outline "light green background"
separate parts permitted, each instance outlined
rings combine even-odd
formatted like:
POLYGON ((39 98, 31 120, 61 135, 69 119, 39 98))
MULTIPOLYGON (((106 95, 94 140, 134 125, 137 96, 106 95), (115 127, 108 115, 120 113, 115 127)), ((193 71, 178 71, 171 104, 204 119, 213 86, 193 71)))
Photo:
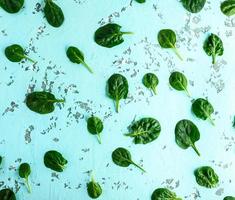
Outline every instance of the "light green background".
POLYGON ((90 180, 87 171, 93 170, 97 181, 101 183, 103 190, 100 200, 149 200, 153 190, 159 187, 168 187, 185 199, 219 200, 228 195, 235 195, 234 171, 235 157, 235 131, 232 127, 233 116, 235 112, 234 97, 235 86, 234 71, 235 60, 234 55, 235 40, 234 35, 235 18, 226 18, 220 11, 220 1, 208 1, 203 11, 198 14, 188 14, 177 0, 149 0, 144 4, 122 0, 78 0, 56 1, 64 11, 65 19, 63 26, 57 29, 48 25, 42 11, 43 1, 26 0, 24 8, 17 14, 11 15, 0 9, 0 89, 1 93, 0 104, 0 154, 5 157, 0 174, 0 188, 11 187, 17 192, 17 200, 87 200, 86 183, 90 180), (170 89, 168 82, 169 74, 175 70, 183 71, 190 81, 189 90, 194 98, 203 97, 208 98, 216 110, 214 127, 207 122, 196 119, 190 111, 191 101, 185 94, 170 89), (132 120, 147 116, 154 117, 161 123, 162 131, 158 139, 148 145, 134 145, 131 139, 123 136, 132 120), (25 95, 34 90, 50 90, 58 97, 66 97, 66 103, 60 107, 58 105, 54 113, 44 116, 31 112, 24 104, 25 95), (116 22, 123 26, 122 30, 135 32, 134 36, 125 36, 125 43, 111 49, 102 48, 93 42, 94 31, 101 25, 109 22, 116 22), (202 137, 196 145, 203 156, 199 157, 191 149, 183 150, 176 145, 174 137, 175 123, 184 118, 192 120, 199 128, 202 137), (106 81, 111 74, 119 72, 128 77, 130 92, 128 99, 121 102, 121 110, 119 114, 115 114, 113 103, 105 94, 106 81), (171 51, 161 49, 156 40, 157 32, 163 28, 171 28, 177 32, 178 46, 184 58, 182 63, 171 51), (225 49, 224 56, 218 58, 218 63, 212 67, 211 60, 202 50, 203 41, 212 32, 218 34, 223 40, 225 49), (196 168, 204 165, 211 165, 220 177, 220 185, 214 189, 207 189, 197 185, 193 173, 196 168), (148 173, 142 174, 136 167, 120 168, 111 162, 111 151, 120 146, 128 148, 131 152, 134 160, 145 168, 148 173), (60 150, 69 162, 65 171, 59 174, 52 172, 43 165, 43 154, 50 149, 60 150), (29 56, 39 62, 33 66, 29 61, 18 64, 9 62, 4 55, 4 48, 13 43, 18 43, 25 47, 29 56), (84 53, 87 63, 92 67, 95 73, 91 75, 83 66, 72 64, 66 57, 65 50, 70 45, 78 46, 84 53), (105 129, 102 134, 103 144, 99 145, 95 137, 87 133, 86 120, 93 113, 104 120, 105 129), (33 168, 30 179, 32 186, 32 194, 28 194, 22 180, 16 174, 20 162, 29 162, 33 168), (154 72, 159 76, 158 96, 154 96, 140 83, 145 72, 154 72))

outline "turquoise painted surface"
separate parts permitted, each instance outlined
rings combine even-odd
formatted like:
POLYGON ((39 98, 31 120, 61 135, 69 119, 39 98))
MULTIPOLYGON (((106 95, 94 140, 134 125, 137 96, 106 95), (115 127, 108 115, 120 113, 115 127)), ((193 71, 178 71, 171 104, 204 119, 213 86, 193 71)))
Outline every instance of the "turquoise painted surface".
POLYGON ((233 77, 235 60, 234 55, 234 18, 227 18, 219 11, 220 1, 208 1, 203 11, 199 14, 193 15, 186 12, 178 1, 166 0, 149 1, 141 5, 134 2, 113 0, 56 1, 63 9, 66 19, 62 27, 58 29, 49 26, 43 17, 42 1, 25 1, 25 7, 20 13, 13 15, 0 11, 0 70, 1 74, 0 83, 1 96, 0 101, 1 118, 0 154, 5 157, 0 174, 0 188, 11 187, 17 192, 17 198, 23 200, 62 200, 89 199, 86 192, 86 183, 90 180, 87 171, 93 170, 97 181, 102 183, 103 191, 102 200, 149 200, 152 191, 158 187, 167 187, 173 189, 177 194, 185 199, 218 200, 229 194, 235 196, 234 170, 235 158, 235 131, 232 127, 233 116, 235 112, 234 97, 235 81, 233 77), (175 70, 183 71, 190 81, 189 89, 193 97, 207 97, 215 107, 216 113, 213 117, 216 123, 215 128, 206 122, 196 119, 190 111, 191 101, 185 94, 171 90, 168 84, 169 73, 175 70), (162 126, 161 136, 155 141, 147 145, 134 145, 130 139, 123 136, 128 126, 134 118, 138 119, 145 116, 157 117, 162 126), (50 115, 42 116, 34 113, 27 109, 24 103, 25 95, 34 90, 50 90, 58 97, 66 98, 66 103, 62 106, 57 106, 56 111, 50 115), (123 26, 123 30, 136 32, 133 36, 126 36, 123 44, 110 50, 96 45, 93 40, 94 31, 102 24, 115 21, 123 26), (192 149, 182 150, 174 142, 174 129, 176 122, 184 118, 192 120, 200 129, 201 139, 197 144, 202 156, 198 158, 192 149), (113 103, 105 94, 106 81, 115 71, 123 74, 129 79, 130 91, 128 99, 121 103, 121 113, 115 114, 113 103), (157 32, 163 28, 170 28, 176 31, 179 39, 178 46, 184 58, 183 63, 170 51, 160 49, 156 39, 157 32), (224 40, 225 52, 223 57, 219 57, 217 65, 211 66, 211 60, 202 50, 202 43, 211 31, 217 34, 224 40), (220 185, 214 189, 205 189, 196 184, 193 171, 202 165, 211 165, 220 177, 220 185), (131 152, 135 161, 143 166, 148 173, 144 174, 134 167, 120 168, 111 162, 111 152, 118 146, 127 147, 131 152), (46 151, 53 149, 61 151, 70 163, 62 174, 56 174, 43 166, 43 156, 46 151), (18 43, 25 47, 29 56, 39 62, 35 65, 25 61, 19 64, 11 63, 4 57, 4 48, 13 43, 18 43), (84 67, 70 63, 64 52, 69 45, 76 45, 84 52, 87 62, 94 70, 95 74, 91 75, 84 67), (93 113, 104 120, 105 129, 102 135, 103 144, 99 145, 94 137, 88 134, 86 128, 86 120, 93 113), (20 162, 29 162, 32 167, 31 183, 33 192, 28 194, 22 180, 16 175, 20 162), (157 96, 152 96, 150 92, 143 87, 141 80, 144 73, 149 71, 157 74, 160 81, 157 96))

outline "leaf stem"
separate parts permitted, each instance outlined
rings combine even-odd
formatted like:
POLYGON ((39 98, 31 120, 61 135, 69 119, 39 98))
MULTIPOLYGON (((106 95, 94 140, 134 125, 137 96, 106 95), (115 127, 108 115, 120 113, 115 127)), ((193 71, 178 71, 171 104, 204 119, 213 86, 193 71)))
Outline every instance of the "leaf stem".
POLYGON ((115 109, 118 114, 119 111, 119 106, 120 100, 116 99, 115 109))
POLYGON ((214 120, 210 117, 212 116, 208 116, 208 119, 210 123, 214 126, 215 126, 214 120))
POLYGON ((194 150, 197 154, 199 157, 200 155, 200 153, 196 147, 195 144, 193 144, 191 145, 194 150))
POLYGON ((87 62, 81 62, 87 69, 90 73, 93 73, 92 69, 85 63, 87 62))
POLYGON ((121 32, 123 36, 125 33, 127 35, 131 35, 135 33, 132 32, 121 32))
POLYGON ((152 87, 151 88, 151 89, 155 96, 156 94, 157 96, 156 88, 152 87))
POLYGON ((132 164, 138 168, 143 172, 146 173, 146 172, 143 168, 132 161, 131 162, 132 164))
POLYGON ((24 58, 35 64, 37 62, 27 56, 23 55, 25 56, 22 58, 24 58))
POLYGON ((25 178, 25 184, 27 189, 30 194, 31 192, 31 187, 29 183, 28 178, 25 178))
POLYGON ((215 64, 216 62, 216 56, 214 52, 212 55, 212 64, 215 64))
POLYGON ((172 48, 174 52, 181 61, 183 61, 183 59, 178 50, 176 47, 172 47, 172 48))
POLYGON ((97 135, 97 138, 100 145, 101 143, 101 137, 99 132, 97 135))

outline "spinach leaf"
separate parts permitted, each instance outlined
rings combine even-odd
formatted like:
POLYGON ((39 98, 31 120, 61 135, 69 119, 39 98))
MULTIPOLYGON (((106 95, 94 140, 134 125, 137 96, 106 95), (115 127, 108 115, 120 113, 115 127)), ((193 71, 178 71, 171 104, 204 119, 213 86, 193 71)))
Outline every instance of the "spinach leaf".
POLYGON ((111 48, 120 44, 124 42, 123 35, 130 34, 134 34, 131 32, 121 32, 121 26, 117 24, 113 23, 109 23, 97 29, 94 36, 94 39, 97 44, 104 47, 111 48))
POLYGON ((132 125, 128 128, 130 129, 130 133, 124 135, 135 138, 133 140, 135 144, 146 144, 151 142, 158 138, 158 137, 160 134, 161 128, 160 124, 156 119, 152 118, 144 118, 132 123, 132 125))
POLYGON ((11 13, 15 13, 19 12, 21 8, 22 8, 24 4, 24 0, 0 0, 0 7, 2 7, 6 12, 11 13))
POLYGON ((164 48, 169 49, 167 48, 173 49, 173 50, 180 60, 184 60, 183 59, 179 53, 177 48, 176 47, 176 35, 174 31, 170 29, 162 29, 164 30, 160 30, 158 34, 158 41, 161 47, 164 48))
POLYGON ((132 164, 141 170, 141 171, 146 172, 145 170, 134 162, 132 160, 130 152, 127 149, 120 147, 118 148, 117 149, 113 151, 112 155, 112 159, 115 164, 122 167, 127 167, 132 164))
POLYGON ((204 166, 202 167, 201 167, 195 170, 194 174, 196 178, 197 183, 201 186, 208 188, 215 188, 217 185, 219 181, 219 177, 218 176, 212 168, 208 166, 204 166))
POLYGON ((89 118, 88 117, 87 124, 87 128, 90 133, 94 135, 97 135, 98 141, 101 145, 101 139, 100 134, 103 130, 103 122, 97 117, 93 116, 89 118))
POLYGON ((58 27, 59 27, 63 24, 64 20, 64 15, 62 10, 58 5, 53 2, 53 0, 45 0, 45 2, 44 13, 47 20, 50 25, 57 28, 58 27))
POLYGON ((31 169, 29 164, 27 163, 22 163, 19 168, 19 176, 25 180, 25 182, 28 192, 31 193, 31 186, 30 186, 28 178, 31 173, 31 169))
POLYGON ((235 200, 235 197, 229 196, 228 196, 223 199, 224 200, 235 200))
POLYGON ((169 78, 169 82, 171 86, 172 87, 177 90, 180 91, 185 91, 188 96, 190 97, 190 95, 187 89, 188 82, 187 79, 183 73, 179 72, 175 72, 171 73, 171 74, 169 78))
POLYGON ((95 182, 94 178, 92 175, 91 180, 88 184, 87 182, 87 190, 89 197, 93 198, 91 199, 95 199, 99 198, 99 197, 102 193, 102 189, 99 183, 97 182, 95 182))
POLYGON ((181 198, 177 197, 177 195, 173 192, 166 188, 159 188, 157 189, 152 193, 151 200, 182 200, 181 198))
POLYGON ((196 13, 200 12, 203 8, 206 2, 206 0, 181 0, 182 3, 184 8, 188 11, 192 13, 196 13))
POLYGON ((89 72, 93 73, 92 69, 88 66, 84 60, 84 54, 77 48, 73 46, 72 46, 68 48, 66 53, 68 58, 69 58, 70 61, 74 63, 81 64, 86 67, 89 72))
POLYGON ((221 7, 220 7, 223 14, 227 16, 231 16, 235 14, 235 0, 227 0, 221 3, 221 7))
POLYGON ((144 75, 142 81, 142 82, 146 88, 150 89, 155 95, 157 94, 156 89, 157 86, 159 82, 158 78, 155 74, 151 73, 148 73, 144 75))
POLYGON ((5 55, 9 61, 10 60, 12 62, 19 62, 23 60, 24 59, 26 59, 32 62, 32 63, 36 63, 35 61, 25 55, 24 49, 19 45, 18 44, 14 44, 12 45, 11 45, 5 48, 5 55))
POLYGON ((26 104, 29 109, 40 114, 47 114, 53 112, 55 108, 54 105, 54 103, 63 103, 66 101, 62 99, 56 99, 54 95, 49 92, 45 92, 43 91, 41 92, 33 92, 27 95, 26 100, 26 104))
POLYGON ((212 64, 215 64, 216 62, 216 57, 218 56, 222 56, 224 51, 223 43, 221 39, 216 35, 215 34, 211 34, 205 41, 203 47, 204 50, 208 56, 212 56, 212 64))
POLYGON ((0 190, 0 199, 3 200, 16 200, 16 197, 14 193, 11 189, 4 189, 0 190))
POLYGON ((213 126, 214 124, 215 126, 213 119, 212 120, 211 115, 214 111, 214 109, 210 102, 208 100, 201 98, 197 98, 199 99, 194 100, 192 104, 192 110, 193 112, 196 116, 197 117, 203 120, 205 120, 209 119, 209 120, 213 126))
POLYGON ((184 119, 184 120, 179 121, 176 125, 175 130, 175 138, 177 145, 183 149, 187 149, 187 148, 191 147, 194 149, 198 156, 200 156, 200 154, 195 145, 195 141, 196 143, 200 138, 200 133, 197 127, 194 123, 189 120, 184 119))
POLYGON ((63 172, 64 168, 65 170, 66 165, 68 162, 62 155, 62 154, 57 151, 53 150, 46 152, 44 156, 44 163, 46 167, 58 172, 63 172))
POLYGON ((127 97, 129 88, 127 79, 122 75, 120 74, 113 74, 108 80, 107 82, 108 96, 115 101, 116 106, 115 107, 117 113, 119 110, 119 103, 121 99, 126 99, 127 97))
POLYGON ((136 0, 136 2, 141 3, 145 3, 147 1, 145 0, 136 0))

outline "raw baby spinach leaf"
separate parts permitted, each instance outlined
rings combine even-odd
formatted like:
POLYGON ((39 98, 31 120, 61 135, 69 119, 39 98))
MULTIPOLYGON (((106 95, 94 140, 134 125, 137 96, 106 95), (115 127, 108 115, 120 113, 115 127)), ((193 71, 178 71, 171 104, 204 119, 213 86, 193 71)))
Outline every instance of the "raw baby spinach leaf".
POLYGON ((93 176, 91 176, 91 180, 88 184, 87 182, 87 190, 89 197, 93 198, 91 199, 95 199, 99 198, 102 193, 102 189, 99 183, 97 181, 96 183, 93 176))
POLYGON ((206 2, 206 0, 181 0, 182 3, 184 8, 188 11, 192 13, 196 13, 200 12, 203 8, 206 2))
POLYGON ((201 186, 208 188, 215 188, 217 185, 219 181, 219 177, 218 176, 212 168, 208 166, 204 166, 202 167, 201 167, 195 170, 194 174, 196 178, 197 183, 201 186))
POLYGON ((131 155, 129 151, 127 149, 120 147, 118 148, 117 149, 113 151, 112 155, 112 159, 115 164, 122 167, 127 167, 132 164, 144 172, 146 171, 141 167, 132 161, 131 155))
POLYGON ((155 95, 157 94, 156 89, 157 86, 159 82, 158 78, 155 74, 151 73, 148 73, 144 75, 142 81, 142 82, 146 88, 150 89, 155 95))
POLYGON ((156 119, 152 118, 144 118, 132 123, 129 128, 130 129, 130 133, 124 135, 131 137, 135 139, 133 140, 135 144, 146 144, 151 142, 158 138, 158 137, 160 134, 161 128, 160 124, 156 119))
POLYGON ((29 109, 40 114, 47 114, 53 112, 55 108, 54 105, 54 103, 63 103, 66 101, 63 99, 56 99, 54 95, 49 92, 45 92, 43 91, 41 92, 33 92, 27 95, 26 100, 26 104, 29 109))
POLYGON ((145 0, 136 0, 136 2, 141 3, 145 3, 147 1, 145 0))
POLYGON ((218 56, 222 56, 224 51, 223 43, 221 39, 216 35, 215 34, 211 34, 205 41, 203 47, 204 50, 208 56, 212 56, 212 64, 215 64, 216 62, 216 57, 218 56))
POLYGON ((231 16, 235 14, 235 0, 225 0, 225 1, 221 3, 221 7, 220 7, 223 14, 227 16, 231 16))
POLYGON ((157 189, 152 193, 151 200, 182 200, 181 198, 177 197, 177 195, 173 192, 166 188, 159 188, 157 189))
POLYGON ((59 27, 63 24, 64 20, 64 15, 62 10, 58 5, 53 2, 53 0, 45 0, 45 2, 44 13, 47 20, 50 25, 57 28, 58 27, 59 27))
POLYGON ((158 41, 161 47, 164 48, 169 49, 167 48, 173 49, 173 50, 180 60, 184 60, 183 59, 179 53, 177 48, 176 47, 176 35, 174 31, 170 29, 163 29, 159 31, 158 36, 158 41))
POLYGON ((169 78, 169 82, 171 86, 172 87, 177 90, 180 91, 185 91, 188 96, 190 97, 190 95, 187 89, 188 82, 187 79, 183 73, 179 72, 175 72, 171 73, 171 74, 169 78))
POLYGON ((19 45, 18 44, 14 44, 12 45, 11 45, 5 48, 5 55, 9 61, 10 60, 12 62, 19 62, 23 60, 24 59, 26 59, 32 62, 33 63, 35 63, 35 61, 25 55, 24 49, 19 45))
POLYGON ((124 42, 123 35, 130 34, 134 34, 131 32, 121 32, 121 26, 117 24, 113 23, 109 23, 97 29, 94 36, 94 39, 97 44, 104 47, 111 48, 120 44, 124 42))
POLYGON ((189 120, 184 119, 184 120, 179 121, 176 125, 175 130, 175 140, 179 147, 180 147, 183 149, 188 149, 186 148, 192 147, 199 157, 200 155, 200 154, 195 145, 195 141, 196 143, 200 138, 200 133, 197 127, 194 123, 189 120))
POLYGON ((87 128, 90 133, 94 135, 97 135, 98 141, 101 145, 101 139, 100 134, 103 130, 103 122, 97 117, 93 116, 89 118, 88 117, 87 124, 87 128))
POLYGON ((21 8, 22 8, 24 4, 24 0, 0 0, 0 7, 4 9, 6 12, 11 13, 15 13, 19 12, 21 8))
POLYGON ((235 200, 235 197, 229 196, 228 196, 223 199, 224 200, 235 200))
POLYGON ((4 189, 0 190, 0 199, 3 200, 16 200, 16 197, 14 192, 10 189, 4 189))
POLYGON ((29 177, 31 173, 31 169, 29 164, 27 163, 22 163, 19 168, 19 176, 25 180, 25 184, 29 193, 31 193, 31 186, 30 186, 28 177, 29 177))
POLYGON ((63 172, 64 168, 65 170, 66 165, 68 162, 63 156, 62 154, 57 151, 53 150, 46 152, 44 156, 44 163, 46 167, 58 172, 63 172))
POLYGON ((192 110, 193 112, 196 116, 197 117, 203 120, 205 120, 209 119, 209 120, 213 126, 214 124, 215 126, 214 121, 211 117, 211 115, 214 111, 214 109, 210 102, 208 100, 201 98, 197 98, 199 99, 194 100, 192 104, 192 110))
POLYGON ((107 84, 107 92, 109 97, 115 101, 115 105, 116 111, 117 113, 119 110, 119 104, 121 99, 126 99, 127 97, 129 88, 127 79, 122 75, 120 74, 114 74, 108 79, 107 84))
POLYGON ((68 48, 66 53, 68 58, 69 58, 70 61, 74 63, 81 64, 86 67, 89 72, 92 73, 93 73, 92 69, 88 66, 84 60, 84 54, 77 48, 73 46, 72 46, 68 48))

